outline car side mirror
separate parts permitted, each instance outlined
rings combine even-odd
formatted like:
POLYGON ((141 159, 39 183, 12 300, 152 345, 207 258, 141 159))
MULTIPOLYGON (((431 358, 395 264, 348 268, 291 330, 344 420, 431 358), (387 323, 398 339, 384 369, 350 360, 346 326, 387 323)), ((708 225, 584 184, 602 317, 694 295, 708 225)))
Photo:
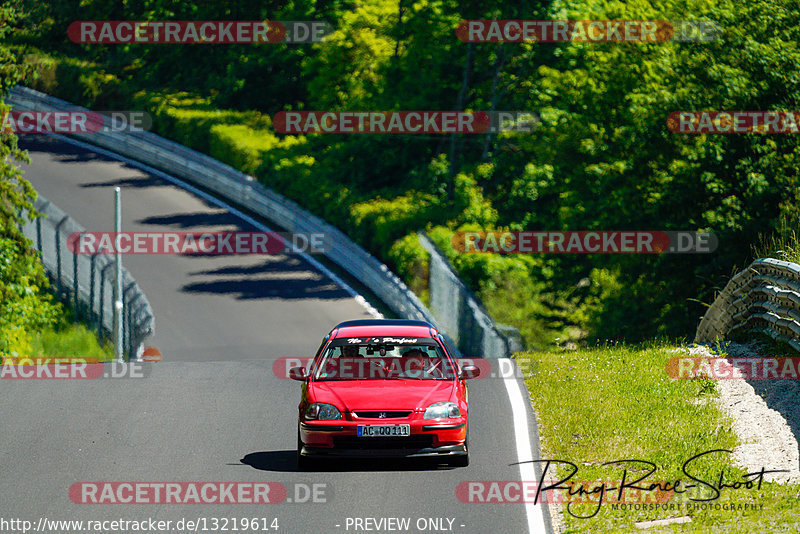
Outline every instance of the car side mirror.
POLYGON ((459 375, 460 378, 467 379, 477 378, 480 374, 480 370, 477 366, 471 365, 466 365, 461 368, 459 375))
POLYGON ((303 381, 308 378, 307 373, 305 367, 294 367, 289 369, 288 375, 290 379, 301 381, 303 381))

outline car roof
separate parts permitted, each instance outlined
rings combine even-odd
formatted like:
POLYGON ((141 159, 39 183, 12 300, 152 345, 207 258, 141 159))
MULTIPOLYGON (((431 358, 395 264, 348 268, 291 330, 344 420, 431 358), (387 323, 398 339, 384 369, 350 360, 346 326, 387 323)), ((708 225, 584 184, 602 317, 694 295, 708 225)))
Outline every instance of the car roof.
POLYGON ((391 336, 434 337, 438 332, 432 324, 424 321, 393 319, 367 319, 363 320, 344 321, 335 326, 331 333, 332 339, 338 339, 344 337, 391 336))

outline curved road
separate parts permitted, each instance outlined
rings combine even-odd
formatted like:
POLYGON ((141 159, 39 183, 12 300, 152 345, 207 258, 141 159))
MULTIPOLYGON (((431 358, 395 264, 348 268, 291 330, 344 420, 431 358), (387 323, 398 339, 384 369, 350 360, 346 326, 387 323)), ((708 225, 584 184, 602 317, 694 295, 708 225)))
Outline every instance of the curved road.
MULTIPOLYGON (((271 366, 278 356, 311 357, 323 335, 338 321, 370 316, 351 295, 297 256, 128 256, 123 261, 150 299, 158 324, 153 342, 161 351, 165 360, 149 366, 147 378, 80 380, 3 380, 0 384, 0 401, 5 408, 0 423, 0 519, 47 520, 154 520, 173 521, 204 518, 210 530, 212 518, 265 518, 269 527, 275 517, 280 532, 509 532, 549 532, 549 521, 541 505, 461 503, 455 494, 459 482, 473 480, 520 480, 519 460, 527 460, 524 450, 538 451, 535 420, 519 380, 486 378, 471 381, 471 466, 459 469, 400 463, 338 463, 321 472, 296 473, 294 459, 298 383, 276 377, 271 366), (72 503, 68 488, 81 481, 110 482, 278 482, 287 488, 288 498, 277 505, 89 505, 72 503), (393 523, 363 522, 367 519, 409 518, 409 530, 396 530, 393 523), (314 483, 324 494, 317 502, 296 502, 314 483), (518 409, 512 409, 510 396, 516 398, 518 409)), ((20 142, 33 159, 24 175, 41 192, 91 231, 108 231, 112 219, 114 186, 122 187, 124 229, 128 231, 253 229, 222 208, 134 166, 52 138, 30 136, 20 142)))

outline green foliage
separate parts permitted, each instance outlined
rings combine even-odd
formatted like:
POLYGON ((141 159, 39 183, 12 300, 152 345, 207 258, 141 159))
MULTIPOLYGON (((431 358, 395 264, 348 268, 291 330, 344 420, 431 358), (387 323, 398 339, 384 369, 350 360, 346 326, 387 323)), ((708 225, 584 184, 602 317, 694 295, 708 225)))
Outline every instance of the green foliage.
MULTIPOLYGON (((23 178, 18 162, 29 162, 27 154, 19 149, 16 135, 12 132, 1 132, 0 137, 0 359, 30 356, 34 350, 34 331, 54 325, 60 318, 61 308, 48 292, 49 284, 36 252, 31 249, 31 242, 21 233, 20 226, 38 215, 32 206, 37 194, 29 182, 23 178)), ((23 76, 25 68, 17 50, 0 43, 0 96, 4 96, 23 76)), ((9 28, 20 21, 22 12, 8 3, 0 8, 0 17, 4 22, 0 27, 0 38, 4 38, 9 28)), ((0 101, 0 113, 5 114, 11 109, 0 101)))
MULTIPOLYGON (((467 4, 444 0, 315 3, 309 0, 284 3, 221 0, 212 6, 162 0, 125 6, 99 1, 61 0, 33 6, 18 40, 31 54, 28 64, 39 71, 36 83, 61 97, 94 104, 121 101, 154 114, 154 131, 232 164, 339 227, 417 284, 416 257, 407 235, 437 225, 436 233, 457 229, 566 230, 680 230, 716 232, 720 245, 713 255, 559 255, 536 257, 446 253, 464 278, 496 314, 528 333, 530 339, 642 339, 655 335, 690 336, 713 293, 735 267, 745 264, 759 235, 777 226, 778 216, 800 221, 800 143, 796 135, 685 135, 670 133, 665 120, 673 110, 795 110, 800 87, 800 15, 787 0, 758 0, 742 5, 726 0, 603 1, 557 0, 526 5, 492 1, 467 4), (311 45, 218 46, 82 45, 66 43, 65 31, 80 4, 83 19, 327 19, 336 30, 325 41, 311 45), (267 114, 295 109, 517 109, 537 112, 541 119, 533 131, 474 136, 286 135, 272 133, 267 114), (654 43, 464 44, 453 35, 459 20, 495 18, 715 20, 723 30, 716 41, 654 43)), ((793 243, 780 241, 764 247, 785 250, 793 243)))
MULTIPOLYGON (((270 124, 269 118, 255 111, 245 112, 218 109, 209 98, 201 97, 189 92, 155 93, 140 91, 134 95, 134 105, 151 113, 153 120, 153 129, 163 136, 202 152, 210 153, 212 131, 215 126, 224 125, 233 125, 254 128, 265 127, 270 124)), ((237 134, 244 130, 235 130, 237 134)))
POLYGON ((354 199, 350 189, 333 179, 315 155, 316 151, 312 149, 314 141, 304 136, 284 136, 279 138, 276 145, 270 150, 262 154, 263 161, 255 176, 264 184, 297 202, 306 209, 324 218, 330 223, 345 231, 350 230, 349 221, 350 206, 354 199))
POLYGON ((230 165, 252 176, 260 165, 262 160, 262 154, 278 144, 278 139, 273 132, 266 130, 257 130, 242 124, 216 124, 210 128, 210 142, 209 154, 213 157, 230 165))
MULTIPOLYGON (((62 95, 66 99, 81 105, 88 106, 98 109, 113 109, 125 103, 125 97, 119 93, 123 90, 120 79, 113 74, 95 66, 88 62, 71 59, 66 59, 56 64, 56 73, 51 79, 56 80, 57 86, 50 90, 62 95)), ((41 87, 44 92, 47 88, 41 87)))
POLYGON ((482 190, 478 185, 477 181, 470 175, 459 173, 454 180, 454 206, 452 209, 455 214, 455 222, 463 224, 472 223, 483 226, 493 226, 496 222, 498 218, 497 211, 493 208, 491 204, 484 196, 482 190))
POLYGON ((387 253, 387 257, 394 269, 416 295, 425 303, 429 303, 429 291, 428 284, 429 276, 430 254, 421 246, 417 233, 411 233, 393 243, 387 253))
POLYGON ((357 240, 372 250, 384 255, 393 242, 404 235, 410 229, 416 229, 423 228, 427 224, 441 219, 442 209, 438 200, 431 195, 413 191, 391 200, 377 198, 366 202, 354 204, 351 210, 351 218, 353 225, 353 234, 357 240))
POLYGON ((49 286, 37 254, 30 249, 30 242, 22 238, 1 237, 0 242, 0 355, 7 357, 26 357, 32 355, 32 331, 55 324, 60 315, 60 305, 54 302, 51 294, 47 292, 49 286))

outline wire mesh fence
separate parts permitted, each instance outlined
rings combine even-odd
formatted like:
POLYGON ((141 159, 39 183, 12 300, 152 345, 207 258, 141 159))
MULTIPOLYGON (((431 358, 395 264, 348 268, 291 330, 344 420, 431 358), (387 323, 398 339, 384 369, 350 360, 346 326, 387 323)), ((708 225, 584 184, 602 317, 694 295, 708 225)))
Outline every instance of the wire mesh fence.
MULTIPOLYGON (((83 227, 50 201, 40 196, 34 205, 43 216, 23 226, 23 233, 31 240, 39 252, 44 266, 60 299, 72 306, 77 320, 83 320, 102 337, 110 335, 114 326, 114 296, 115 274, 113 256, 108 254, 74 254, 68 247, 67 240, 71 234, 86 231, 83 227)), ((135 359, 140 355, 145 339, 154 333, 155 318, 147 298, 128 271, 123 266, 123 296, 123 347, 127 359, 135 359)))
POLYGON ((430 307, 445 331, 449 333, 463 353, 484 357, 508 357, 523 348, 519 334, 514 328, 497 326, 475 294, 459 278, 444 255, 426 235, 419 234, 420 244, 430 253, 429 276, 430 307))

